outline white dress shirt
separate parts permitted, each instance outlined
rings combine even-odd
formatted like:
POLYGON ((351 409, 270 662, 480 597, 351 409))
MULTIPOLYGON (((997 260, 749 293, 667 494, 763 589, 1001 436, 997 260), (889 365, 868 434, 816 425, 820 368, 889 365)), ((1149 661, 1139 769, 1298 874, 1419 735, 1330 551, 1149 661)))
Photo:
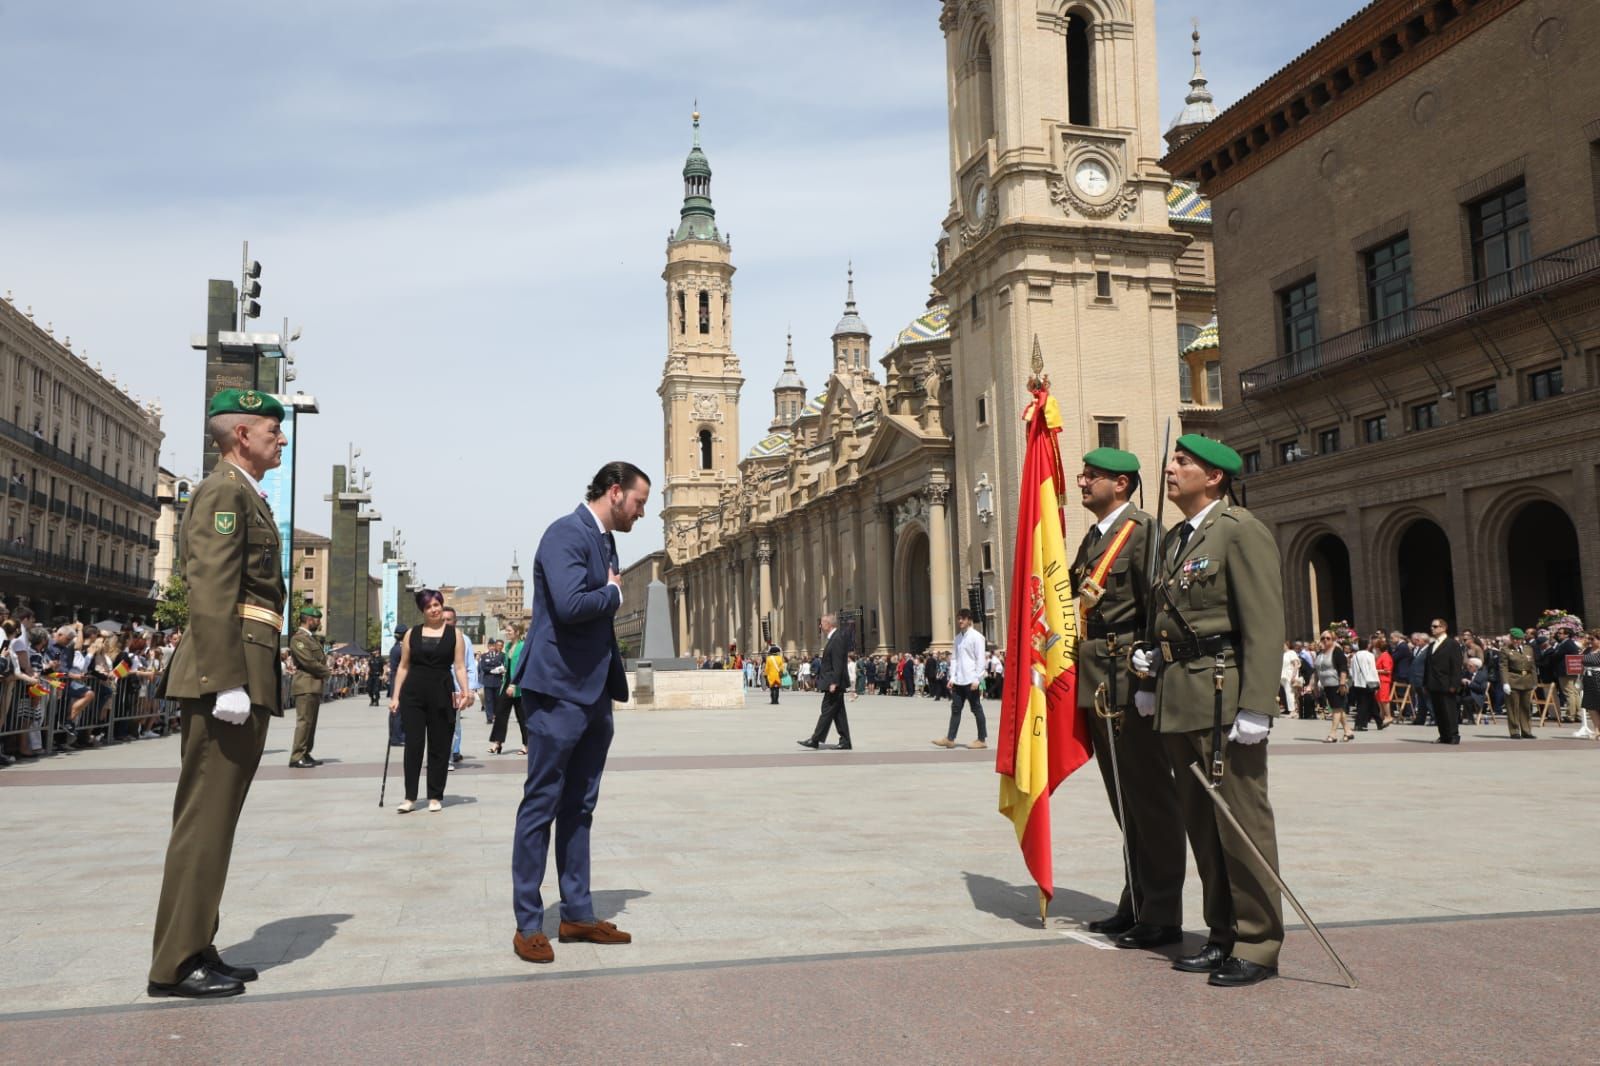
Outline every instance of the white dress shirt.
POLYGON ((949 676, 950 683, 954 685, 971 685, 980 683, 983 678, 986 661, 986 638, 975 626, 970 626, 963 631, 958 631, 954 643, 949 676))

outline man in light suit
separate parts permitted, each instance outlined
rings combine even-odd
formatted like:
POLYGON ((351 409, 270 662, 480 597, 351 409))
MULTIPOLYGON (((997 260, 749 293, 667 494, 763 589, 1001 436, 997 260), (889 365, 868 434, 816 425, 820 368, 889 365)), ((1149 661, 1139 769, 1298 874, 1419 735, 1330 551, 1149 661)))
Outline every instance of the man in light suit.
POLYGON ((836 750, 850 750, 852 746, 844 696, 848 673, 848 648, 843 634, 838 631, 836 615, 830 613, 823 616, 821 623, 824 630, 825 645, 819 660, 820 665, 815 675, 818 689, 823 693, 821 711, 817 725, 811 737, 797 741, 803 747, 817 749, 824 745, 831 726, 837 729, 839 738, 836 750))
POLYGON ((535 555, 532 622, 513 684, 520 690, 527 729, 528 773, 517 816, 512 868, 517 926, 513 949, 519 958, 534 963, 553 962, 554 952, 543 930, 544 905, 541 893, 553 821, 561 901, 558 940, 611 944, 631 943, 631 935, 595 916, 590 890, 590 831, 606 757, 613 734, 612 703, 628 699, 628 686, 612 623, 623 599, 614 531, 628 532, 644 513, 651 482, 639 468, 623 461, 602 466, 587 489, 586 502, 547 528, 535 555))

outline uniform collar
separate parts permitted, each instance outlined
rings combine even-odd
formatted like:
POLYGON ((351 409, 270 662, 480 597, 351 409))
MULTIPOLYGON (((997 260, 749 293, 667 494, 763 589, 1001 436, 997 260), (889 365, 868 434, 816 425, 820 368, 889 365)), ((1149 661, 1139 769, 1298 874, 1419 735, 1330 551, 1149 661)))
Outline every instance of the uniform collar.
POLYGON ((1102 536, 1108 534, 1130 505, 1132 501, 1126 501, 1101 520, 1095 523, 1102 536))
POLYGON ((1193 516, 1186 520, 1191 530, 1198 530, 1200 526, 1213 509, 1222 501, 1219 500, 1213 500, 1193 516))

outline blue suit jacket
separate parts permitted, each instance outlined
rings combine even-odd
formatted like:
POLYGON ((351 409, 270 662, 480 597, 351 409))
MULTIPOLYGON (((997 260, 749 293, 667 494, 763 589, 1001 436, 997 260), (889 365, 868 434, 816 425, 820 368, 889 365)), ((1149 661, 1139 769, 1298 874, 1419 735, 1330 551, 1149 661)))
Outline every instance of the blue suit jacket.
POLYGON ((608 568, 618 568, 614 538, 600 531, 589 507, 581 504, 573 513, 550 524, 536 551, 531 625, 515 683, 519 688, 590 707, 607 694, 614 700, 627 700, 628 688, 623 662, 614 634, 613 620, 621 601, 620 591, 608 585, 608 568))

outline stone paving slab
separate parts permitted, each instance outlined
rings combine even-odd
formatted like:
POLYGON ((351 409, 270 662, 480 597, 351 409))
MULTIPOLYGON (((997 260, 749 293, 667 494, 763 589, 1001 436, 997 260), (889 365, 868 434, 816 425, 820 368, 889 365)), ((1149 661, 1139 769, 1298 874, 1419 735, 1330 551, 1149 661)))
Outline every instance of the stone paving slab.
MULTIPOLYGON (((1084 921, 1108 913, 1121 876, 1118 836, 1093 765, 1070 777, 1053 799, 1058 894, 1045 930, 1008 824, 997 813, 993 752, 941 751, 927 742, 944 730, 947 708, 924 699, 869 697, 850 703, 855 752, 803 752, 793 745, 814 723, 819 697, 790 693, 776 710, 757 692, 742 711, 617 712, 617 734, 594 828, 596 909, 636 934, 629 948, 561 945, 548 977, 642 981, 645 975, 766 960, 864 957, 890 951, 943 961, 955 949, 995 965, 1029 944, 1061 942, 1084 921)), ((483 756, 487 725, 468 712, 465 767, 450 775, 445 811, 398 816, 400 752, 394 751, 386 809, 376 806, 387 713, 357 698, 325 706, 317 740, 322 771, 286 767, 293 717, 274 721, 264 762, 241 821, 218 942, 230 960, 264 969, 244 1000, 178 1010, 231 1010, 276 996, 486 980, 520 983, 529 969, 512 955, 509 856, 523 765, 515 756, 483 756)), ((1569 911, 1592 903, 1600 862, 1585 841, 1600 839, 1595 772, 1600 745, 1568 739, 1571 727, 1541 729, 1541 742, 1508 742, 1496 726, 1468 727, 1459 749, 1424 744, 1433 731, 1403 726, 1338 745, 1317 744, 1326 724, 1284 720, 1274 733, 1271 762, 1285 876, 1318 920, 1329 925, 1569 911)), ((147 1004, 142 992, 176 768, 177 741, 156 739, 78 753, 0 772, 0 814, 7 844, 0 858, 0 1060, 6 1060, 17 1015, 147 1004)), ((1569 953, 1529 959, 1530 970, 1572 991, 1595 986, 1569 953)), ((1332 972, 1310 939, 1295 937, 1284 953, 1285 975, 1323 980, 1332 972)), ((1152 980, 1157 969, 1077 942, 1063 957, 1152 980)), ((953 976, 934 999, 963 1004, 974 986, 1002 976, 953 976)), ((1199 927, 1199 885, 1191 867, 1184 900, 1191 927, 1199 927)), ((1439 976, 1417 986, 1418 1011, 1439 976)), ((889 994, 862 975, 864 993, 889 994)), ((1356 932, 1339 929, 1341 951, 1356 932)))

